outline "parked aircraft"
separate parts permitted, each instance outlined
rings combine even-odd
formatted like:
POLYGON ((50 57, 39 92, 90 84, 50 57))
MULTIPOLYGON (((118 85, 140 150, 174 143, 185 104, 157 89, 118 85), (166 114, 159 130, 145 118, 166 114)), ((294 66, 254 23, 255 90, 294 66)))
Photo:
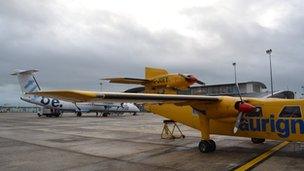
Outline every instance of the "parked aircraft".
MULTIPOLYGON (((83 91, 77 90, 56 90, 31 93, 32 94, 59 98, 74 102, 130 102, 143 103, 146 110, 184 124, 200 131, 201 133, 201 140, 199 144, 199 150, 204 153, 213 152, 216 148, 215 142, 210 138, 210 134, 214 134, 234 136, 247 137, 251 138, 253 143, 262 143, 267 139, 290 141, 304 141, 304 121, 303 119, 304 99, 287 99, 265 98, 258 98, 242 97, 239 92, 240 97, 218 96, 187 95, 165 94, 155 94, 155 91, 149 94, 150 88, 146 88, 146 93, 130 93, 108 92, 83 91)), ((156 70, 151 70, 147 69, 145 75, 162 75, 156 70)), ((184 85, 177 86, 176 88, 188 86, 188 82, 184 81, 184 85)))
POLYGON ((195 83, 203 85, 205 85, 205 83, 197 79, 194 75, 188 74, 173 73, 169 73, 165 70, 156 68, 146 67, 145 70, 145 78, 130 78, 126 77, 110 78, 105 78, 101 80, 109 80, 110 83, 132 84, 137 84, 144 85, 145 87, 145 92, 147 92, 151 93, 151 92, 164 94, 165 93, 173 93, 178 89, 183 90, 188 89, 191 85, 195 83))
MULTIPOLYGON (((97 116, 99 111, 103 116, 107 116, 111 113, 132 113, 135 115, 139 110, 134 104, 130 103, 98 103, 94 102, 84 103, 74 103, 61 100, 54 98, 50 98, 42 96, 32 95, 26 95, 25 93, 40 91, 41 89, 35 77, 34 73, 39 71, 37 70, 17 70, 11 75, 17 75, 18 79, 23 95, 19 98, 22 100, 34 104, 41 106, 47 109, 51 109, 51 113, 45 113, 45 115, 50 116, 54 116, 58 117, 64 112, 75 112, 79 117, 83 114, 81 113, 96 112, 97 116)), ((39 112, 37 116, 42 116, 39 112)))

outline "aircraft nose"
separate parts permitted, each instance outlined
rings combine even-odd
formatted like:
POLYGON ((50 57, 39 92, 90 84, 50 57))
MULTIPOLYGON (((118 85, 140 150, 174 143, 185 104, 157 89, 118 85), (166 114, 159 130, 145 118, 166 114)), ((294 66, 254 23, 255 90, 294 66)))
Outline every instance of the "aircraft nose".
POLYGON ((197 84, 205 85, 205 83, 204 82, 200 80, 196 77, 193 75, 188 75, 187 74, 186 79, 190 84, 198 83, 197 84))
POLYGON ((198 80, 195 76, 191 75, 187 75, 186 77, 187 81, 192 82, 190 83, 194 83, 198 80))
POLYGON ((29 101, 29 99, 25 97, 20 97, 21 100, 25 101, 29 101))
POLYGON ((244 102, 240 102, 237 107, 236 109, 240 111, 240 112, 247 113, 248 113, 254 110, 255 108, 256 110, 256 107, 248 103, 244 102))
POLYGON ((139 112, 140 111, 138 107, 134 104, 131 104, 131 109, 134 111, 139 112))

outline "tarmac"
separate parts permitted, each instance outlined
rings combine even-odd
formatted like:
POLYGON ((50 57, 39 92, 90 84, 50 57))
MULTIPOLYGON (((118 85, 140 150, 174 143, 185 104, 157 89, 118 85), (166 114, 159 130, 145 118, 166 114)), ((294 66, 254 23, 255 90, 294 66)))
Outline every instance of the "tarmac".
MULTIPOLYGON (((136 117, 129 114, 119 116, 113 115, 106 117, 97 117, 93 114, 84 115, 76 118, 75 114, 63 114, 63 116, 58 118, 38 117, 34 114, 30 113, 0 113, 0 170, 118 170, 233 170, 253 159, 281 142, 268 140, 262 144, 254 144, 247 138, 243 138, 213 135, 211 136, 217 145, 217 149, 214 153, 205 154, 201 153, 197 147, 200 140, 200 133, 196 130, 190 128, 186 126, 179 124, 182 131, 186 137, 183 139, 161 139, 160 136, 163 126, 163 118, 154 114, 146 113, 139 113, 136 117)), ((253 170, 304 170, 304 144, 300 143, 291 143, 250 168, 253 170)))

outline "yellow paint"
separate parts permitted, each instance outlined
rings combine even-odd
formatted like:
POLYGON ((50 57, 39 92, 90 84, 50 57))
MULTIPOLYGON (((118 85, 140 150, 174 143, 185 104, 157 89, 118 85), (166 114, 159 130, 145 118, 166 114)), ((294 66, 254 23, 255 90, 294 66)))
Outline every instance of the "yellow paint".
POLYGON ((248 170, 256 165, 267 158, 274 153, 289 144, 290 143, 286 141, 284 142, 283 142, 277 145, 266 151, 266 152, 251 160, 245 164, 241 166, 234 170, 237 171, 243 171, 248 170))
POLYGON ((150 79, 150 80, 154 78, 154 77, 158 77, 159 76, 168 74, 168 73, 165 69, 157 68, 145 67, 145 77, 146 79, 150 79))
MULTIPOLYGON (((290 134, 287 138, 283 138, 279 136, 277 132, 265 131, 243 131, 239 130, 236 134, 233 133, 233 129, 238 112, 234 108, 234 103, 240 99, 233 97, 226 97, 222 96, 222 101, 214 103, 192 102, 188 102, 188 106, 178 106, 174 104, 146 104, 145 107, 148 111, 176 121, 184 124, 188 126, 196 129, 202 132, 202 134, 214 134, 234 136, 247 137, 261 138, 277 140, 296 141, 304 141, 304 136, 300 132, 300 127, 296 126, 296 134, 290 134), (194 113, 192 107, 204 112, 204 115, 209 118, 210 122, 209 131, 203 132, 201 128, 201 123, 199 119, 199 115, 194 113)), ((298 99, 263 99, 247 98, 248 101, 255 106, 262 107, 263 116, 262 117, 268 119, 272 113, 274 116, 274 120, 278 119, 278 116, 284 106, 288 106, 297 105, 301 106, 301 109, 304 109, 304 100, 298 99)), ((270 124, 266 125, 266 130, 270 130, 270 124)), ((304 112, 302 110, 302 112, 302 120, 304 112)), ((285 118, 288 119, 293 119, 291 118, 285 118)))

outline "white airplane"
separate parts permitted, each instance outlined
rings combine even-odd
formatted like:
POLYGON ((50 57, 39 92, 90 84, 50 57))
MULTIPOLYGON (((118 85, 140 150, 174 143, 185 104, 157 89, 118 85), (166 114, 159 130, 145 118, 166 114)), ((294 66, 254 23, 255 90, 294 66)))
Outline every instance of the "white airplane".
MULTIPOLYGON (((46 109, 50 109, 52 111, 49 114, 45 113, 44 115, 50 116, 54 116, 58 117, 64 112, 74 112, 80 117, 84 113, 92 112, 96 112, 96 116, 98 116, 98 112, 102 112, 102 116, 107 116, 111 113, 133 113, 134 116, 140 110, 132 103, 74 103, 47 97, 32 95, 26 95, 26 93, 36 92, 41 90, 41 89, 35 77, 34 73, 39 71, 34 69, 35 70, 16 70, 10 75, 16 75, 18 79, 23 95, 19 98, 22 100, 34 104, 41 106, 46 109)), ((39 112, 37 116, 42 116, 39 112)))

